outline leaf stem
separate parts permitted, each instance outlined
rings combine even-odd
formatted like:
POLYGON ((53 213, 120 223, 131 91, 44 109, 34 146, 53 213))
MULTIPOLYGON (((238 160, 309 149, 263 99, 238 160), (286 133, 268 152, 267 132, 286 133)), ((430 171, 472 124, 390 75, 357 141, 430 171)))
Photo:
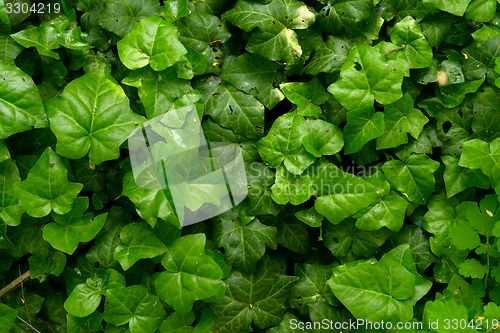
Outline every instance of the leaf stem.
POLYGON ((6 286, 0 290, 0 300, 4 297, 9 293, 14 290, 18 287, 25 282, 30 279, 30 272, 28 269, 28 271, 21 275, 6 286))
POLYGON ((21 318, 22 317, 17 316, 17 320, 18 319, 28 326, 34 331, 38 333, 41 333, 30 324, 21 318))
POLYGON ((399 51, 403 49, 405 45, 404 45, 400 47, 392 50, 387 51, 387 52, 385 56, 386 59, 388 59, 388 55, 395 52, 399 51))

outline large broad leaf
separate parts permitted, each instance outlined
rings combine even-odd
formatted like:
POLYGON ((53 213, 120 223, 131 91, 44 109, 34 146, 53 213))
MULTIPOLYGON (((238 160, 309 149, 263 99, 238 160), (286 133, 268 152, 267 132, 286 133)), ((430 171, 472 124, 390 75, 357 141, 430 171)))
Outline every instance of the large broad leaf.
POLYGON ((160 72, 155 72, 150 67, 145 67, 131 72, 128 76, 123 79, 121 83, 130 86, 137 87, 140 99, 145 109, 147 117, 151 119, 164 114, 170 109, 183 107, 194 104, 200 99, 200 93, 192 88, 190 82, 179 77, 173 67, 160 72))
POLYGON ((79 242, 83 242, 90 241, 101 229, 107 217, 107 213, 102 214, 93 219, 93 213, 82 214, 89 208, 89 197, 77 197, 72 204, 71 211, 63 215, 58 215, 53 212, 51 215, 55 222, 50 223, 46 225, 43 230, 43 238, 47 241, 55 248, 61 251, 69 254, 73 254, 77 247, 79 242))
POLYGON ((318 75, 320 72, 331 73, 339 72, 347 58, 348 52, 348 48, 352 45, 347 41, 339 37, 329 35, 326 41, 322 44, 309 61, 305 69, 305 74, 318 75))
POLYGON ((79 159, 89 152, 89 157, 97 166, 104 161, 111 160, 119 157, 119 147, 136 127, 141 125, 144 118, 132 112, 129 106, 129 101, 123 90, 109 73, 103 69, 96 69, 69 83, 65 88, 62 94, 46 102, 46 106, 51 128, 57 138, 56 151, 63 156, 73 159, 79 159))
POLYGON ((335 295, 357 319, 364 319, 372 322, 389 321, 398 321, 405 322, 409 320, 413 317, 413 304, 409 299, 413 294, 415 290, 415 275, 408 271, 403 265, 393 262, 388 263, 384 261, 376 263, 363 263, 331 278, 328 282, 335 295))
POLYGON ((105 269, 98 269, 92 276, 86 279, 85 283, 78 284, 71 292, 64 303, 64 309, 74 316, 81 318, 89 316, 96 310, 100 303, 103 295, 106 295, 107 291, 116 288, 122 288, 126 286, 125 277, 113 269, 103 270, 105 269))
POLYGON ((19 69, 13 63, 9 64, 3 63, 0 59, 0 76, 2 79, 2 84, 0 87, 0 106, 2 110, 0 117, 0 139, 4 139, 14 134, 34 128, 39 128, 48 126, 47 119, 41 98, 38 90, 30 76, 19 69))
POLYGON ((367 142, 380 136, 384 133, 385 126, 384 119, 384 113, 380 112, 375 112, 374 106, 372 106, 349 111, 347 114, 347 123, 344 128, 345 140, 345 147, 344 152, 347 154, 353 154, 359 152, 364 147, 367 142))
POLYGON ((298 176, 290 173, 282 166, 277 169, 275 183, 271 188, 272 193, 271 196, 276 203, 283 205, 289 202, 294 205, 298 205, 306 201, 315 193, 314 189, 311 185, 311 180, 309 175, 302 175, 298 176))
POLYGON ((282 66, 274 62, 268 60, 260 56, 244 53, 229 63, 224 69, 221 74, 221 78, 235 87, 258 98, 268 109, 273 109, 277 103, 286 98, 283 94, 277 87, 285 80, 285 76, 279 70, 282 66))
POLYGON ((205 248, 206 238, 205 234, 194 234, 181 237, 174 242, 162 260, 162 264, 167 271, 160 274, 155 281, 155 289, 160 298, 164 299, 174 310, 185 313, 191 311, 193 305, 196 300, 204 299, 216 295, 223 286, 222 282, 223 272, 219 265, 205 253, 205 248))
POLYGON ((263 225, 256 219, 246 225, 241 225, 240 215, 232 211, 228 211, 213 219, 214 225, 214 240, 219 247, 224 247, 224 255, 226 262, 234 266, 241 271, 250 274, 255 271, 257 261, 264 256, 267 247, 273 249, 277 249, 276 238, 277 229, 263 225))
POLYGON ((105 2, 105 5, 100 17, 101 22, 103 27, 116 34, 121 37, 125 36, 131 31, 132 31, 140 20, 146 17, 159 14, 160 4, 153 0, 110 0, 105 2))
POLYGON ((9 159, 0 163, 0 185, 2 198, 1 203, 2 201, 0 216, 7 225, 16 226, 20 224, 22 216, 25 210, 19 202, 14 190, 14 184, 19 183, 21 180, 16 163, 11 159, 9 159))
POLYGON ((356 45, 349 51, 347 59, 341 69, 340 79, 328 87, 328 91, 331 92, 340 103, 349 110, 373 106, 374 100, 382 104, 389 104, 394 102, 402 97, 401 86, 404 72, 398 61, 394 60, 386 60, 377 50, 366 44, 356 45))
POLYGON ((332 253, 336 257, 346 257, 352 250, 352 254, 357 257, 372 257, 376 252, 392 234, 387 228, 382 228, 378 230, 370 231, 361 230, 355 226, 355 220, 349 218, 335 226, 330 223, 325 223, 323 227, 324 233, 322 237, 325 245, 332 253))
POLYGON ((486 75, 486 82, 492 85, 494 85, 495 80, 500 76, 495 70, 495 60, 500 57, 499 48, 500 50, 500 34, 483 43, 479 47, 473 43, 463 49, 463 53, 467 55, 467 59, 465 61, 463 71, 467 79, 475 80, 480 79, 486 75))
POLYGON ((158 16, 151 16, 141 20, 133 30, 117 43, 119 58, 127 68, 134 70, 149 65, 156 71, 162 71, 176 63, 187 51, 178 39, 178 33, 176 27, 158 16))
POLYGON ((129 287, 115 288, 108 291, 106 297, 106 303, 104 310, 103 319, 108 323, 116 325, 122 325, 129 323, 130 332, 140 333, 155 332, 167 315, 167 314, 157 296, 148 293, 148 289, 142 285, 133 285, 129 287))
POLYGON ((190 15, 179 19, 176 23, 179 30, 179 38, 183 45, 191 49, 196 53, 202 56, 203 61, 200 63, 200 67, 203 72, 214 73, 220 72, 220 66, 222 62, 223 55, 221 49, 218 44, 226 42, 231 36, 225 22, 221 21, 217 16, 212 15, 195 11, 190 15))
POLYGON ((302 138, 310 133, 309 127, 303 116, 296 111, 281 116, 274 122, 266 137, 262 138, 257 142, 257 146, 264 162, 275 168, 281 165, 282 161, 289 172, 299 175, 310 165, 314 162, 315 157, 306 151, 302 143, 302 138))
POLYGON ((27 179, 21 182, 14 184, 14 190, 18 199, 29 215, 36 217, 43 217, 49 214, 52 210, 56 213, 61 214, 67 214, 71 209, 71 205, 78 194, 83 189, 83 184, 73 183, 69 182, 67 176, 68 171, 57 154, 49 147, 45 151, 29 172, 27 179))
POLYGON ((310 134, 303 138, 303 145, 307 151, 316 157, 320 157, 323 155, 333 155, 339 152, 342 148, 344 144, 343 132, 336 126, 328 122, 321 119, 309 120, 308 123, 311 130, 310 134))
POLYGON ((297 112, 304 116, 311 116, 318 118, 322 112, 320 105, 324 104, 329 99, 330 95, 325 90, 320 81, 316 78, 315 78, 308 82, 294 82, 281 84, 280 89, 291 102, 297 105, 297 112))
POLYGON ((308 9, 306 5, 296 0, 272 0, 269 4, 249 3, 245 1, 239 0, 233 8, 224 14, 224 18, 234 25, 247 32, 251 32, 253 29, 258 28, 251 36, 246 46, 246 50, 252 53, 260 55, 274 61, 281 61, 291 66, 298 61, 302 54, 302 49, 298 42, 297 36, 293 29, 305 29, 315 22, 315 15, 308 9))
POLYGON ((122 244, 120 240, 120 233, 122 229, 122 225, 117 225, 112 228, 103 232, 99 235, 97 237, 90 248, 85 255, 85 259, 93 263, 99 262, 99 267, 104 268, 117 267, 117 262, 113 258, 114 250, 117 246, 122 244))
POLYGON ((488 177, 479 169, 472 169, 459 166, 459 160, 452 156, 442 155, 441 158, 445 166, 443 178, 444 178, 447 196, 449 198, 471 187, 477 187, 483 189, 487 189, 491 186, 488 177))
POLYGON ((463 144, 463 151, 458 164, 459 166, 474 169, 479 169, 490 178, 491 183, 496 192, 500 194, 500 138, 498 138, 489 144, 486 142, 479 139, 476 139, 468 141, 463 144))
POLYGON ((419 110, 413 107, 414 105, 413 101, 409 94, 405 94, 401 99, 394 103, 389 105, 384 108, 385 131, 381 136, 377 138, 377 149, 393 148, 399 146, 399 145, 408 143, 408 132, 413 138, 418 139, 421 132, 425 124, 429 121, 425 115, 419 110))
POLYGON ((378 197, 376 201, 366 208, 358 212, 354 217, 357 218, 356 227, 365 230, 377 230, 385 226, 392 231, 397 232, 403 227, 406 210, 408 206, 408 201, 401 197, 396 195, 389 195, 390 189, 390 184, 384 178, 383 173, 378 171, 366 179, 378 189, 377 193, 378 197))
POLYGON ((352 215, 371 204, 377 197, 377 188, 368 182, 354 175, 338 169, 335 165, 328 163, 320 169, 313 171, 318 173, 313 180, 317 187, 315 188, 321 189, 320 196, 315 202, 315 207, 316 211, 326 217, 332 224, 338 224, 344 219, 352 215))
POLYGON ((249 328, 252 322, 258 327, 263 329, 275 325, 279 324, 287 307, 286 299, 292 286, 298 279, 298 277, 283 275, 277 272, 278 270, 267 255, 259 263, 257 270, 254 274, 249 275, 234 269, 229 277, 224 281, 227 287, 222 304, 212 306, 217 316, 216 327, 216 331, 223 333, 241 332, 249 328))
POLYGON ((236 133, 242 135, 250 139, 257 139, 263 136, 264 132, 264 106, 254 97, 242 91, 241 91, 226 83, 222 83, 217 77, 210 77, 199 86, 194 86, 202 92, 202 98, 200 102, 205 104, 205 114, 210 115, 216 123, 223 127, 232 129, 236 133))
POLYGON ((403 50, 409 62, 411 68, 425 68, 431 66, 433 58, 433 54, 432 49, 421 30, 419 23, 410 16, 408 16, 400 21, 391 29, 390 33, 391 41, 396 44, 403 46, 404 44, 403 50))
POLYGON ((436 96, 440 99, 441 103, 447 108, 452 108, 456 107, 460 105, 464 99, 466 94, 476 92, 486 79, 485 75, 478 80, 470 81, 466 81, 462 83, 454 84, 442 87, 435 86, 435 92, 436 96))
POLYGON ((463 16, 471 0, 423 0, 424 4, 431 8, 436 8, 446 12, 448 12, 456 16, 463 16))
POLYGON ((497 3, 492 0, 472 0, 468 7, 465 14, 465 18, 469 20, 480 22, 487 22, 493 19, 495 15, 496 11, 496 7, 497 3))
POLYGON ((127 270, 135 264, 138 260, 146 258, 153 258, 166 252, 167 248, 154 234, 154 233, 147 229, 148 225, 143 222, 138 222, 136 223, 132 223, 125 226, 120 233, 120 238, 123 244, 116 247, 114 251, 113 259, 119 261, 123 269, 127 270))
POLYGON ((65 29, 70 22, 62 16, 60 17, 52 21, 43 23, 38 27, 33 27, 19 32, 10 36, 15 39, 14 40, 26 48, 35 47, 40 55, 52 57, 59 60, 60 58, 59 54, 50 50, 60 48, 58 41, 57 40, 58 33, 65 29))
POLYGON ((382 167, 384 173, 392 188, 401 192, 412 202, 420 204, 424 204, 433 192, 435 182, 434 173, 439 167, 440 163, 431 159, 426 155, 413 154, 403 162, 396 160, 392 160, 385 163, 382 167))

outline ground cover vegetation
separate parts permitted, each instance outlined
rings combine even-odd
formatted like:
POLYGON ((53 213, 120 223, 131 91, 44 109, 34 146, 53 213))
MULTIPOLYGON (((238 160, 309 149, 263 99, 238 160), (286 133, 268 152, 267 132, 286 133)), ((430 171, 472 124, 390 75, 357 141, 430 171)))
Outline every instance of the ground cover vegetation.
MULTIPOLYGON (((196 332, 303 332, 324 332, 312 323, 331 323, 330 332, 488 332, 496 330, 500 316, 500 73, 500 0, 169 0, 74 0, 56 1, 0 0, 0 332, 196 332), (248 196, 241 204, 208 220, 181 228, 169 190, 140 187, 133 176, 127 139, 131 132, 154 118, 188 106, 198 114, 207 141, 238 143, 246 165, 248 196), (359 319, 395 326, 347 328, 333 325, 359 319), (423 323, 422 327, 399 329, 395 323, 423 323)), ((182 137, 186 119, 174 119, 170 135, 182 137)))

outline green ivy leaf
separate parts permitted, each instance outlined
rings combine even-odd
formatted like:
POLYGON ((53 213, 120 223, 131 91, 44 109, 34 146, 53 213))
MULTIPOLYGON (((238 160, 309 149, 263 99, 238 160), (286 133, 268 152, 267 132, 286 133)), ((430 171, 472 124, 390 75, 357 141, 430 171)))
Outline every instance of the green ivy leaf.
POLYGON ((386 228, 382 228, 378 230, 370 231, 361 230, 355 226, 355 221, 352 219, 347 219, 336 226, 326 222, 323 227, 324 234, 322 235, 324 244, 332 253, 336 257, 344 257, 348 255, 350 251, 357 257, 370 257, 374 255, 377 249, 381 247, 391 234, 391 232, 386 228))
POLYGON ((429 7, 439 9, 443 11, 448 12, 456 16, 463 16, 471 0, 423 0, 423 3, 429 7))
POLYGON ((500 56, 498 50, 500 47, 500 34, 483 43, 478 48, 476 45, 472 44, 464 48, 462 52, 468 56, 464 64, 463 71, 467 79, 472 80, 476 80, 486 76, 486 82, 493 85, 495 81, 500 75, 494 69, 496 59, 500 56))
POLYGON ((261 163, 253 163, 246 166, 247 174, 247 179, 249 187, 248 190, 248 213, 254 215, 262 215, 269 214, 276 215, 280 211, 279 207, 272 199, 271 194, 272 196, 271 188, 275 181, 275 171, 261 163))
POLYGON ((303 138, 302 142, 306 151, 307 151, 316 157, 320 157, 323 155, 333 155, 339 152, 342 148, 344 144, 343 132, 336 126, 321 119, 317 119, 315 120, 308 120, 308 124, 310 128, 311 133, 303 138))
POLYGON ((3 332, 9 332, 17 316, 18 312, 18 311, 15 310, 4 304, 0 304, 0 330, 3 332))
POLYGON ((39 92, 31 77, 13 64, 7 64, 0 61, 0 75, 3 79, 0 88, 0 106, 4 111, 0 116, 0 139, 4 139, 14 134, 35 128, 48 127, 47 119, 39 92))
POLYGON ((271 197, 277 204, 283 205, 289 202, 293 205, 298 205, 308 200, 315 192, 314 188, 311 185, 311 180, 308 174, 305 176, 301 175, 299 176, 289 173, 282 165, 276 169, 276 177, 274 185, 271 188, 271 197))
POLYGON ((474 187, 484 189, 488 189, 490 186, 489 178, 479 169, 470 169, 459 166, 459 159, 452 156, 442 155, 441 158, 445 166, 444 175, 443 177, 445 182, 447 197, 449 198, 469 188, 474 187))
POLYGON ((224 18, 228 21, 246 32, 250 32, 255 28, 259 29, 253 32, 246 46, 246 51, 263 56, 272 61, 281 61, 289 65, 293 65, 298 61, 302 54, 302 49, 298 42, 297 36, 293 29, 306 29, 315 22, 315 15, 302 3, 296 0, 272 0, 269 4, 250 3, 239 0, 233 8, 224 14, 224 18))
POLYGON ((390 264, 383 260, 377 263, 362 263, 342 273, 331 278, 328 283, 335 295, 347 308, 356 318, 365 319, 372 322, 376 322, 381 320, 390 321, 400 321, 404 322, 410 320, 413 316, 413 305, 409 299, 413 294, 415 290, 415 275, 408 271, 403 265, 392 262, 390 264))
POLYGON ((321 113, 321 109, 320 105, 324 104, 328 100, 330 95, 325 90, 320 81, 316 78, 315 78, 308 82, 298 82, 284 83, 280 85, 280 88, 289 101, 297 105, 297 112, 304 116, 311 116, 318 118, 321 113))
POLYGON ((103 295, 107 295, 108 292, 117 288, 125 288, 126 283, 124 276, 112 269, 104 270, 99 268, 91 277, 87 278, 85 283, 78 284, 71 292, 65 302, 64 307, 69 314, 79 318, 83 318, 91 315, 99 307, 103 295))
POLYGON ((133 30, 117 43, 119 58, 127 68, 133 70, 144 67, 150 64, 152 69, 156 71, 162 71, 176 63, 187 51, 178 39, 177 30, 175 26, 169 23, 159 16, 152 16, 142 19, 133 30))
POLYGON ((53 212, 51 215, 55 222, 50 223, 44 226, 43 233, 44 239, 50 243, 55 248, 61 251, 72 255, 76 249, 79 242, 83 242, 90 241, 102 229, 108 213, 101 214, 94 218, 92 213, 83 214, 89 207, 89 197, 76 197, 71 207, 71 211, 63 215, 58 215, 53 212))
POLYGON ((269 256, 265 256, 259 263, 257 270, 254 274, 246 274, 234 269, 229 278, 224 281, 227 287, 225 296, 222 304, 212 305, 217 317, 215 329, 221 333, 236 332, 240 332, 249 328, 252 322, 258 327, 263 329, 275 325, 279 324, 285 311, 288 306, 286 300, 293 285, 299 278, 295 276, 289 276, 278 273, 269 256))
POLYGON ((199 67, 205 72, 219 74, 223 56, 221 48, 219 44, 227 42, 231 36, 231 34, 227 27, 226 23, 222 21, 216 16, 206 13, 202 13, 195 11, 190 15, 179 19, 176 24, 180 33, 179 38, 183 45, 188 47, 198 54, 203 56, 203 62, 199 67))
POLYGON ((28 214, 34 217, 43 217, 47 215, 52 211, 59 214, 67 214, 71 209, 71 205, 78 194, 83 189, 83 184, 72 183, 67 180, 67 170, 58 155, 49 147, 44 152, 30 171, 26 180, 14 184, 14 191, 20 202, 26 210, 28 214))
POLYGON ((81 31, 81 27, 76 27, 76 28, 58 33, 57 36, 57 43, 64 47, 68 49, 80 50, 93 48, 93 46, 89 45, 84 36, 88 36, 86 33, 83 37, 81 31))
POLYGON ((55 276, 59 276, 63 271, 66 265, 66 261, 67 259, 65 255, 59 251, 55 251, 47 257, 41 257, 34 255, 30 256, 28 259, 30 266, 30 278, 36 278, 42 283, 46 280, 49 274, 51 274, 55 276))
POLYGON ((320 197, 316 199, 315 204, 316 211, 327 218, 333 224, 338 224, 344 219, 354 214, 369 205, 377 199, 377 189, 370 183, 352 174, 337 170, 338 168, 332 164, 329 165, 330 170, 312 181, 317 184, 320 183, 322 184, 316 188, 322 188, 321 192, 328 188, 327 193, 321 193, 320 197), (331 178, 324 178, 328 173, 331 178), (336 175, 332 178, 331 175, 336 175))
POLYGON ((152 0, 111 0, 106 2, 100 16, 101 26, 121 37, 124 37, 132 31, 141 19, 153 15, 158 15, 159 13, 160 4, 152 0))
POLYGON ((116 288, 109 290, 106 296, 106 303, 103 316, 104 320, 109 323, 115 325, 123 325, 129 322, 129 327, 131 332, 141 333, 154 332, 160 325, 167 315, 162 305, 157 296, 148 293, 147 288, 141 285, 134 285, 127 287, 116 288))
POLYGON ((195 316, 193 312, 183 313, 176 311, 168 316, 160 325, 157 332, 162 333, 174 332, 177 333, 191 333, 195 329, 191 326, 195 320, 195 316))
POLYGON ((294 214, 297 219, 305 223, 311 227, 318 227, 322 225, 322 222, 324 218, 324 216, 316 212, 316 211, 314 206, 310 208, 310 209, 297 212, 294 214))
POLYGON ((24 50, 24 47, 17 43, 11 36, 6 34, 0 33, 0 46, 1 44, 0 53, 0 61, 2 61, 6 64, 10 63, 13 60, 24 50))
POLYGON ((387 162, 381 167, 392 188, 401 192, 412 202, 421 204, 426 202, 431 195, 434 189, 435 179, 433 174, 439 167, 440 163, 431 159, 426 155, 413 154, 404 162, 393 160, 387 162))
POLYGON ((15 193, 14 184, 19 183, 21 180, 16 163, 11 159, 1 162, 0 163, 0 185, 2 189, 1 193, 2 195, 2 203, 0 215, 5 224, 12 226, 18 226, 21 222, 21 218, 25 211, 25 210, 19 202, 15 193))
POLYGON ((328 73, 332 73, 339 72, 347 58, 348 50, 351 46, 349 42, 342 38, 335 36, 329 35, 326 40, 315 53, 306 66, 305 70, 305 74, 317 75, 321 72, 328 73))
POLYGON ((38 27, 34 27, 26 29, 11 35, 12 38, 18 43, 26 48, 35 47, 40 55, 51 57, 59 60, 60 58, 59 54, 51 50, 59 48, 60 46, 57 40, 58 33, 62 32, 68 25, 69 21, 62 16, 52 21, 43 23, 38 27))
POLYGON ((184 236, 175 240, 167 253, 162 260, 162 264, 167 271, 160 273, 155 282, 155 289, 160 298, 165 300, 174 310, 185 313, 191 311, 193 305, 196 300, 203 299, 216 295, 223 286, 221 281, 223 274, 222 270, 218 264, 204 252, 206 240, 204 233, 184 236))
POLYGON ((460 105, 464 99, 466 94, 475 92, 482 85, 485 80, 485 75, 481 79, 473 81, 467 81, 463 83, 454 84, 442 87, 436 86, 435 91, 436 95, 440 100, 443 105, 448 108, 452 108, 456 107, 460 105))
POLYGON ((499 167, 500 159, 500 138, 497 138, 489 144, 479 139, 474 139, 463 143, 463 151, 458 164, 459 166, 474 169, 479 169, 490 178, 491 183, 496 192, 500 194, 500 165, 499 167))
POLYGON ((103 331, 102 320, 103 322, 103 312, 96 311, 90 315, 86 317, 82 318, 77 317, 70 314, 67 315, 67 333, 90 333, 98 331, 103 331))
POLYGON ((120 238, 123 244, 124 245, 119 245, 114 249, 113 259, 119 261, 123 270, 127 270, 135 264, 138 260, 148 258, 153 258, 166 252, 167 248, 154 234, 154 233, 147 229, 148 225, 143 222, 139 222, 135 223, 131 223, 122 228, 120 234, 120 238))
POLYGON ((58 153, 65 157, 76 159, 83 157, 88 152, 92 162, 98 165, 105 161, 117 158, 119 154, 119 147, 136 127, 141 125, 144 118, 132 112, 129 106, 129 101, 123 90, 106 70, 100 69, 88 73, 79 78, 72 81, 66 86, 61 96, 50 99, 46 104, 47 112, 51 128, 57 138, 57 144, 56 149, 58 153))
POLYGON ((246 93, 241 91, 226 83, 222 83, 217 77, 211 77, 204 82, 203 88, 196 86, 202 93, 202 98, 200 102, 205 104, 205 114, 211 116, 216 123, 226 128, 231 128, 234 132, 250 139, 257 139, 263 136, 264 132, 264 107, 256 98, 246 93))
POLYGON ((224 247, 224 256, 227 263, 236 267, 239 271, 250 274, 255 271, 257 261, 264 256, 267 247, 274 250, 277 248, 276 239, 277 229, 262 224, 256 219, 246 225, 241 225, 240 215, 232 211, 228 211, 211 220, 214 222, 214 240, 218 247, 224 247))
POLYGON ((307 152, 302 144, 302 138, 310 133, 309 126, 302 116, 296 111, 281 116, 274 122, 266 137, 262 138, 257 142, 257 146, 264 162, 275 169, 283 163, 287 170, 294 174, 299 175, 309 166, 315 161, 314 156, 307 152))
POLYGON ((277 87, 286 79, 282 72, 278 71, 282 66, 263 57, 248 53, 244 53, 233 60, 222 70, 221 78, 236 88, 256 97, 269 109, 273 109, 279 102, 285 98, 282 92, 277 87))
POLYGON ((419 23, 410 16, 407 16, 393 27, 390 32, 391 41, 397 45, 404 46, 403 51, 410 64, 410 68, 424 68, 428 67, 432 64, 433 54, 432 49, 422 31, 419 23))
POLYGON ((347 114, 347 123, 344 128, 345 140, 345 147, 344 152, 347 154, 353 154, 359 152, 367 142, 380 136, 383 135, 385 128, 384 117, 384 113, 375 111, 374 107, 365 107, 367 108, 351 110, 347 114))
POLYGON ((385 130, 383 134, 377 138, 377 149, 393 148, 399 146, 399 145, 408 143, 408 132, 413 138, 418 139, 422 131, 424 126, 429 120, 421 111, 413 107, 414 105, 412 98, 406 93, 401 99, 396 102, 385 107, 384 110, 385 130))
POLYGON ((265 224, 277 228, 276 238, 278 245, 282 246, 294 252, 301 254, 305 254, 309 252, 310 248, 309 236, 307 226, 295 217, 295 213, 303 209, 301 206, 290 207, 284 206, 276 216, 268 215, 261 218, 261 221, 265 224))
POLYGON ((303 313, 309 308, 309 312, 321 302, 327 301, 331 306, 335 306, 339 305, 327 283, 327 279, 330 277, 331 271, 329 266, 325 265, 296 263, 294 269, 295 273, 300 279, 292 288, 288 297, 288 301, 291 307, 303 313))
POLYGON ((467 8, 465 14, 465 18, 469 20, 480 22, 487 22, 493 19, 496 12, 496 8, 497 4, 494 0, 472 0, 467 8))
POLYGON ((390 104, 396 101, 402 97, 401 85, 403 78, 403 69, 398 65, 398 61, 392 60, 386 60, 377 50, 366 44, 357 44, 352 47, 344 64, 341 69, 339 80, 329 86, 328 90, 346 109, 351 110, 373 106, 374 100, 382 104, 390 104))

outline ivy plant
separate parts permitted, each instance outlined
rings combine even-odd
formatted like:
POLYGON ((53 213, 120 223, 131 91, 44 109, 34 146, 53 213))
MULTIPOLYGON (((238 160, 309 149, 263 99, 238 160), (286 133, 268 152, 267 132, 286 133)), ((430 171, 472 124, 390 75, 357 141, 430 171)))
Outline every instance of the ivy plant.
POLYGON ((0 332, 183 332, 187 333, 292 332, 494 332, 500 324, 500 0, 203 0, 0 0, 0 332), (210 147, 232 144, 241 160, 238 178, 229 173, 237 164, 197 148, 205 143, 210 147), (201 179, 223 180, 227 185, 212 190, 201 179), (193 224, 182 223, 202 208, 208 213, 193 224))

